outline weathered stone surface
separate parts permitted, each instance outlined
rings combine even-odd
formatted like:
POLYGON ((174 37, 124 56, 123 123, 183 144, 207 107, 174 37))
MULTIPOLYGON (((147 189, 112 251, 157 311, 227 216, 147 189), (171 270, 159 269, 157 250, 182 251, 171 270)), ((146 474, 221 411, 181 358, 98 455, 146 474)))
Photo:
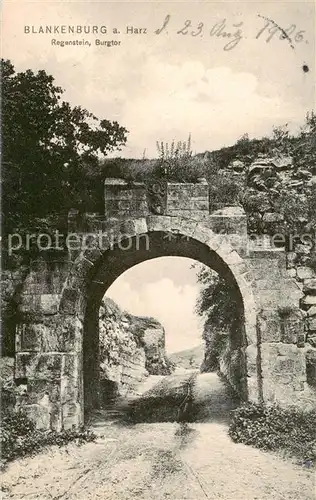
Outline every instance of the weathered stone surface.
POLYGON ((302 316, 299 311, 292 311, 285 316, 280 318, 281 324, 281 342, 288 343, 299 344, 300 346, 304 345, 304 340, 305 336, 304 329, 304 324, 302 316))
POLYGON ((100 376, 102 380, 108 380, 114 382, 118 393, 123 394, 132 389, 149 373, 157 375, 170 373, 170 366, 165 353, 165 333, 161 324, 152 318, 138 317, 122 312, 116 304, 110 299, 104 297, 100 310, 100 376))
MULTIPOLYGON (((168 186, 167 212, 173 216, 150 216, 144 184, 132 186, 115 181, 106 186, 107 218, 89 214, 84 218, 80 239, 81 245, 86 237, 95 240, 87 231, 102 229, 106 232, 106 245, 104 249, 97 240, 87 248, 81 248, 71 269, 62 266, 51 273, 45 261, 34 262, 24 285, 20 309, 24 323, 17 326, 17 354, 16 371, 19 377, 27 377, 31 395, 30 402, 34 412, 41 410, 47 417, 47 395, 50 403, 50 426, 69 425, 82 421, 83 400, 82 389, 82 354, 83 326, 79 318, 84 319, 88 291, 102 256, 106 261, 106 251, 128 238, 153 232, 159 232, 187 236, 186 249, 194 245, 196 240, 203 243, 203 253, 213 259, 215 268, 233 278, 234 284, 238 286, 244 308, 244 325, 243 334, 248 344, 246 351, 247 363, 243 361, 245 345, 228 345, 220 361, 222 367, 233 380, 239 368, 247 366, 248 373, 247 382, 249 397, 255 400, 259 395, 261 381, 256 378, 262 367, 264 397, 272 400, 280 397, 282 401, 303 401, 307 392, 310 402, 312 397, 304 378, 304 368, 298 346, 304 345, 303 318, 283 318, 280 323, 275 312, 278 307, 298 307, 300 299, 303 308, 308 309, 308 342, 313 342, 314 320, 316 313, 315 272, 308 267, 309 257, 305 247, 287 255, 283 250, 271 248, 249 248, 245 214, 239 209, 228 207, 210 215, 208 211, 208 184, 168 186), (261 330, 262 346, 258 345, 256 326, 261 330), (262 307, 264 311, 257 323, 256 314, 262 307), (37 390, 41 398, 33 397, 37 390), (43 390, 48 387, 48 394, 43 390)), ((126 385, 143 377, 148 370, 149 351, 152 351, 151 367, 156 361, 155 356, 163 351, 161 345, 156 353, 150 344, 161 343, 155 336, 158 330, 150 326, 136 345, 134 355, 122 356, 120 367, 116 372, 118 382, 126 381, 126 385)), ((100 289, 107 281, 107 268, 100 272, 100 289)), ((267 210, 264 220, 272 224, 277 218, 267 210)), ((103 374, 114 377, 110 372, 108 365, 103 374)), ((8 285, 7 292, 14 295, 13 288, 8 285)), ((158 362, 159 370, 164 364, 158 362)), ((99 293, 95 286, 93 293, 99 293)))
POLYGON ((169 231, 169 230, 171 226, 171 217, 169 216, 148 216, 146 217, 147 227, 149 232, 154 231, 169 231))
POLYGON ((316 332, 316 316, 312 317, 311 316, 308 320, 307 325, 308 323, 308 328, 311 332, 312 331, 316 332))
POLYGON ((304 282, 303 291, 306 293, 316 294, 316 278, 310 278, 308 279, 304 279, 304 282))
POLYGON ((297 276, 297 272, 295 268, 291 268, 287 270, 287 275, 292 278, 295 278, 297 276))
POLYGON ((58 294, 41 294, 40 297, 40 312, 44 313, 45 314, 54 314, 58 311, 60 299, 60 295, 58 294))
POLYGON ((311 306, 316 306, 316 295, 308 295, 304 297, 303 296, 301 303, 304 308, 309 308, 311 306))
MULTIPOLYGON (((296 307, 300 300, 302 296, 302 292, 298 289, 289 290, 280 286, 280 287, 276 289, 270 288, 266 284, 264 289, 256 287, 256 299, 260 308, 267 309, 271 309, 275 308, 275 304, 279 304, 283 307, 296 307)), ((255 280, 255 284, 259 283, 255 280)))
POLYGON ((311 307, 310 307, 307 312, 307 315, 310 317, 316 316, 316 305, 311 307))
POLYGON ((310 386, 315 387, 316 387, 316 348, 308 348, 306 351, 306 366, 307 382, 310 386))
POLYGON ((61 365, 62 357, 61 353, 16 353, 16 359, 15 374, 16 378, 26 378, 50 380, 55 380, 61 377, 61 365))
POLYGON ((207 228, 197 225, 194 230, 193 237, 195 239, 199 241, 199 242, 206 243, 209 241, 212 234, 210 230, 207 228))
POLYGON ((238 160, 234 160, 229 164, 227 168, 230 169, 232 169, 238 171, 243 171, 245 169, 245 165, 242 161, 238 160))
POLYGON ((81 404, 77 402, 67 402, 62 405, 62 425, 65 430, 70 429, 74 427, 77 428, 83 425, 83 408, 81 404))
POLYGON ((120 232, 121 236, 127 236, 127 237, 136 235, 137 234, 147 233, 147 227, 146 218, 138 218, 140 219, 129 220, 123 221, 120 225, 120 232))
POLYGON ((261 311, 258 315, 258 326, 260 334, 260 339, 262 343, 269 342, 280 342, 282 333, 281 330, 281 324, 280 317, 277 311, 268 309, 261 311))
POLYGON ((307 336, 306 342, 312 346, 312 347, 316 348, 316 332, 309 332, 307 336))
POLYGON ((302 280, 303 280, 316 277, 315 276, 315 272, 312 268, 303 266, 298 266, 297 269, 297 277, 302 280))
POLYGON ((263 221, 269 223, 275 222, 279 222, 284 220, 284 216, 282 214, 273 212, 266 212, 263 217, 263 221))
POLYGON ((293 404, 297 399, 297 392, 303 395, 305 390, 304 382, 306 382, 306 370, 305 351, 292 344, 270 344, 266 343, 261 345, 261 350, 262 384, 264 400, 271 402, 278 401, 281 405, 293 404))
POLYGON ((85 299, 83 293, 80 289, 66 287, 63 292, 63 294, 60 303, 59 309, 60 313, 64 314, 75 315, 81 316, 83 314, 85 305, 85 299))
POLYGON ((70 316, 61 315, 57 315, 51 318, 49 317, 42 317, 41 321, 35 322, 26 322, 17 326, 16 347, 16 351, 26 353, 27 351, 38 352, 67 352, 71 351, 80 352, 82 348, 82 323, 78 318, 70 316))
MULTIPOLYGON (((37 430, 48 430, 52 428, 52 424, 51 409, 50 407, 38 404, 31 404, 24 407, 25 410, 29 418, 35 422, 37 430)), ((57 426, 56 430, 60 430, 57 426)))
POLYGON ((286 256, 287 262, 287 267, 290 268, 294 268, 297 260, 297 254, 294 252, 287 252, 286 256))

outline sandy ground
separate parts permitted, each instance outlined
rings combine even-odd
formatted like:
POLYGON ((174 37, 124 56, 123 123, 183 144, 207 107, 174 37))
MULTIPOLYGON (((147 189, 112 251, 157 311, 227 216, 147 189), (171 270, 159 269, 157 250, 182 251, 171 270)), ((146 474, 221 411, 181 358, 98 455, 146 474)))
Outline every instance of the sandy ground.
MULTIPOLYGON (((315 473, 271 454, 239 444, 234 444, 227 435, 227 423, 208 421, 182 426, 176 423, 147 423, 125 426, 118 423, 100 422, 96 429, 99 435, 97 441, 79 446, 72 444, 60 449, 54 447, 34 457, 30 457, 11 463, 2 476, 3 499, 83 499, 123 500, 142 499, 199 500, 212 499, 235 500, 315 500, 315 473)), ((199 378, 196 396, 203 397, 204 390, 209 390, 211 383, 217 388, 217 400, 220 401, 221 382, 214 377, 199 378)))

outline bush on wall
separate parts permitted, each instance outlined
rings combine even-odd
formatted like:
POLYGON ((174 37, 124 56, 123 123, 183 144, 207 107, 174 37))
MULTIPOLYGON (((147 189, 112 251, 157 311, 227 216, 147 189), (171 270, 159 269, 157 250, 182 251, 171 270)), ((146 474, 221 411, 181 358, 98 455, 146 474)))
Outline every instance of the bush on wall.
POLYGON ((316 409, 305 412, 296 407, 292 407, 284 409, 277 405, 269 405, 254 403, 247 403, 232 411, 232 419, 229 430, 229 434, 234 442, 247 444, 265 450, 278 451, 282 451, 309 463, 315 462, 316 458, 316 409))
POLYGON ((1 436, 1 457, 2 465, 14 459, 41 451, 45 447, 54 445, 63 446, 70 442, 75 442, 79 444, 92 441, 97 437, 92 431, 83 428, 78 430, 74 429, 68 430, 64 430, 60 432, 54 431, 47 431, 37 430, 33 421, 29 419, 25 411, 21 408, 17 409, 12 409, 8 410, 2 409, 1 436))

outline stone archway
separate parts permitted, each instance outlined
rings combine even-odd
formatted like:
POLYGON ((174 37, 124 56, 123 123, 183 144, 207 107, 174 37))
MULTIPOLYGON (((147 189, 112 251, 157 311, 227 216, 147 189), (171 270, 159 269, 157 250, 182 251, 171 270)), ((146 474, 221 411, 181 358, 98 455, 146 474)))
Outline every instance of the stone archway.
POLYGON ((260 396, 257 355, 256 306, 246 263, 228 242, 226 236, 216 234, 199 222, 193 221, 178 217, 158 216, 149 216, 145 218, 127 220, 115 225, 104 235, 102 245, 93 237, 87 248, 81 252, 74 262, 63 291, 59 311, 64 315, 70 316, 74 331, 74 346, 72 372, 67 391, 71 393, 71 383, 75 388, 71 411, 67 413, 67 404, 64 409, 63 424, 69 426, 67 420, 78 423, 83 421, 84 398, 89 399, 88 404, 92 406, 96 403, 97 393, 96 389, 98 364, 97 349, 90 346, 98 346, 98 313, 100 302, 106 290, 122 272, 139 263, 149 259, 169 255, 189 257, 199 261, 213 269, 232 283, 243 309, 244 337, 244 354, 247 376, 247 396, 249 400, 258 400, 260 396), (251 353, 251 360, 247 361, 248 353, 251 353))

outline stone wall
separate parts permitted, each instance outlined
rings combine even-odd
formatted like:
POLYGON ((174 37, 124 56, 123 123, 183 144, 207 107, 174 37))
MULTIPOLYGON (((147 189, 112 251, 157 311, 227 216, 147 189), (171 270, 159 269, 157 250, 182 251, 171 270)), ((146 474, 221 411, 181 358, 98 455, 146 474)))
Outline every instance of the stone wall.
POLYGON ((299 287, 302 292, 302 296, 300 302, 300 307, 304 318, 305 326, 306 340, 312 347, 316 347, 316 255, 315 250, 310 244, 304 244, 300 243, 293 244, 292 251, 288 252, 286 256, 287 258, 286 263, 288 276, 295 278, 299 287))
POLYGON ((144 216, 152 214, 174 217, 180 216, 188 220, 199 222, 224 238, 229 239, 229 243, 244 256, 247 248, 247 218, 243 209, 239 206, 226 207, 215 211, 209 211, 212 206, 209 191, 209 187, 206 181, 202 179, 199 183, 158 183, 146 187, 145 183, 139 182, 129 183, 122 179, 106 179, 104 188, 105 196, 105 214, 92 213, 79 215, 75 210, 69 213, 68 230, 85 233, 110 230, 119 220, 144 216))
POLYGON ((299 258, 294 264, 293 254, 284 251, 284 249, 268 248, 251 251, 247 260, 253 276, 255 293, 258 306, 257 325, 259 352, 252 352, 252 348, 248 348, 248 359, 259 367, 259 373, 263 401, 276 402, 282 405, 296 404, 306 409, 315 407, 316 403, 315 376, 316 368, 316 350, 313 345, 313 337, 312 332, 309 328, 311 317, 308 313, 313 305, 315 291, 313 287, 314 270, 307 265, 303 266, 299 258), (259 355, 259 363, 251 360, 254 355, 259 355))
POLYGON ((221 314, 224 320, 221 324, 217 324, 216 318, 205 325, 204 336, 206 343, 206 352, 203 370, 219 370, 235 390, 241 395, 242 391, 246 364, 248 373, 257 373, 260 387, 259 397, 266 402, 276 402, 285 406, 292 404, 298 405, 305 409, 316 407, 316 350, 314 342, 314 326, 313 321, 316 295, 315 286, 315 273, 305 260, 305 266, 297 254, 294 260, 292 254, 286 253, 283 249, 265 248, 250 249, 245 260, 248 267, 248 275, 252 279, 257 308, 257 346, 247 346, 243 341, 242 332, 237 333, 241 323, 231 323, 231 317, 227 312, 232 310, 232 304, 228 297, 227 305, 223 304, 221 314))
POLYGON ((131 185, 126 181, 122 179, 106 179, 104 186, 105 209, 104 214, 106 218, 121 218, 132 215, 136 217, 142 216, 147 214, 149 210, 148 209, 146 190, 144 183, 135 182, 131 185))
MULTIPOLYGON (((69 219, 69 230, 84 233, 101 230, 105 231, 114 225, 115 248, 97 246, 61 256, 60 261, 50 262, 45 260, 33 262, 18 294, 18 307, 15 319, 16 337, 15 378, 27 380, 27 408, 40 425, 58 429, 83 423, 83 400, 84 345, 96 329, 97 317, 94 310, 90 319, 85 311, 97 298, 101 298, 108 286, 125 270, 149 258, 148 249, 124 249, 124 254, 117 243, 128 236, 150 235, 150 258, 173 255, 195 258, 231 280, 239 291, 243 301, 245 318, 244 325, 248 345, 241 352, 242 358, 234 355, 235 348, 231 344, 222 359, 222 370, 228 372, 238 359, 243 359, 243 368, 247 370, 247 387, 250 400, 262 398, 266 401, 279 400, 285 404, 292 402, 303 404, 315 401, 315 350, 314 343, 315 321, 315 268, 311 256, 305 254, 304 248, 294 250, 295 258, 282 250, 249 248, 245 215, 239 208, 229 207, 210 214, 206 202, 207 186, 203 183, 195 185, 169 185, 165 211, 183 210, 182 217, 168 214, 164 216, 153 215, 145 201, 144 186, 141 182, 135 189, 125 182, 123 187, 117 182, 110 186, 106 195, 106 215, 87 214, 83 218, 73 211, 69 219), (300 315, 287 322, 285 311, 296 312, 300 304, 300 315), (233 242, 235 235, 243 244, 243 248, 233 242), (170 241, 162 237, 167 231, 172 237, 170 241), (141 212, 145 217, 134 219, 141 212)), ((145 357, 145 368, 159 368, 159 353, 163 343, 161 336, 158 352, 151 342, 153 325, 147 323, 142 340, 145 357)), ((140 350, 133 360, 136 372, 143 364, 144 356, 140 350)), ((127 372, 132 371, 132 366, 125 366, 127 372)), ((91 363, 95 362, 92 351, 91 363)), ((137 318, 140 323, 145 319, 137 318)))
POLYGON ((165 352, 165 334, 164 329, 160 323, 152 318, 138 317, 122 311, 110 298, 104 298, 100 310, 99 330, 100 340, 100 371, 101 387, 108 387, 110 393, 124 394, 133 390, 148 374, 165 374, 170 373, 170 367, 165 352), (106 381, 112 382, 107 385, 106 381))
POLYGON ((206 214, 209 214, 209 190, 207 182, 205 181, 196 184, 170 183, 167 184, 167 195, 166 214, 173 216, 193 217, 194 219, 199 220, 203 219, 206 214))

